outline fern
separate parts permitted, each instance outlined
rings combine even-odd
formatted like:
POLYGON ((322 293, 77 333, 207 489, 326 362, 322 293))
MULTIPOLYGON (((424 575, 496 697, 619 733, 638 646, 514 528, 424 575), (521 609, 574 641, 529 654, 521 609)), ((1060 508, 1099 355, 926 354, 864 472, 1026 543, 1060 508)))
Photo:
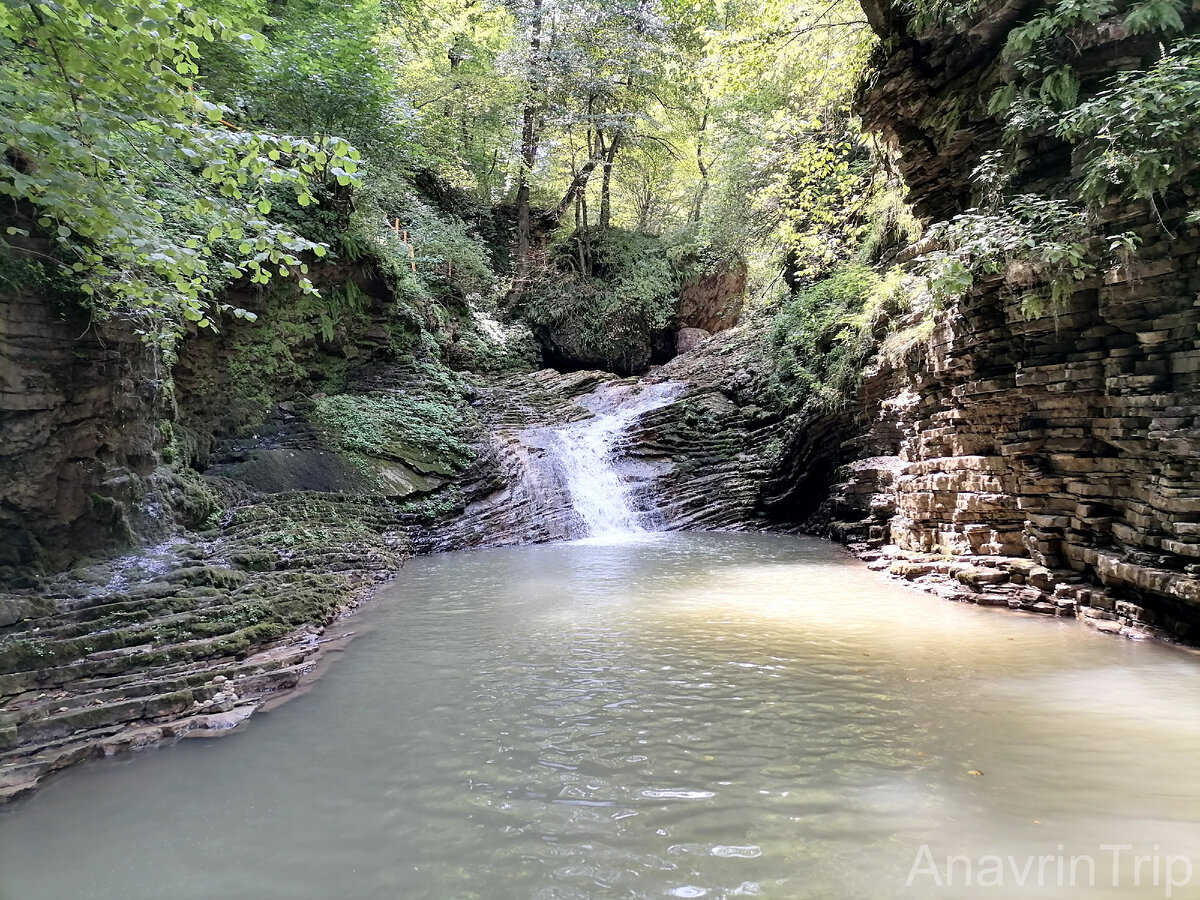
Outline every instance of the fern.
POLYGON ((1192 38, 1178 42, 1148 70, 1119 73, 1105 90, 1067 113, 1055 128, 1056 136, 1079 143, 1084 148, 1082 193, 1090 202, 1103 204, 1114 190, 1148 199, 1166 192, 1200 138, 1200 39, 1192 38))
POLYGON ((1145 0, 1130 7, 1124 21, 1126 27, 1133 35, 1157 31, 1166 32, 1181 32, 1185 27, 1180 13, 1186 8, 1180 0, 1145 0))

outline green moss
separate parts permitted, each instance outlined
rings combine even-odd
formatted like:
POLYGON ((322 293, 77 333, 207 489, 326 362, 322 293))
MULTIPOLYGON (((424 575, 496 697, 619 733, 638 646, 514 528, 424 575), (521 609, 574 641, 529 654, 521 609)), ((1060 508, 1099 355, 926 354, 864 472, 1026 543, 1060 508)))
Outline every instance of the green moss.
POLYGON ((192 634, 199 637, 210 637, 229 633, 236 630, 237 626, 231 622, 223 621, 207 622, 201 621, 190 624, 189 629, 192 634))
POLYGON ((194 528, 214 516, 218 516, 224 511, 224 506, 218 494, 202 476, 191 468, 184 466, 175 470, 179 491, 177 506, 183 517, 184 523, 194 528))
POLYGON ((146 704, 145 714, 149 716, 157 716, 177 714, 187 710, 192 704, 195 698, 192 692, 187 690, 181 690, 150 699, 146 704))
POLYGON ((364 395, 337 395, 319 399, 313 407, 312 418, 337 448, 375 458, 403 461, 426 473, 451 474, 464 468, 475 456, 458 431, 463 416, 456 407, 440 398, 419 399, 403 393, 364 395))
POLYGON ((245 421, 259 421, 265 417, 273 405, 275 396, 288 393, 307 378, 307 373, 297 360, 294 351, 312 338, 313 328, 268 312, 255 323, 238 326, 233 339, 233 355, 228 365, 228 382, 233 394, 235 417, 245 421))
POLYGON ((230 554, 230 562, 242 569, 261 572, 274 570, 279 560, 278 553, 262 550, 246 550, 230 554))
POLYGON ((58 649, 53 642, 39 639, 21 639, 0 642, 0 674, 7 674, 41 668, 54 664, 58 658, 58 649))
POLYGON ((227 589, 239 586, 245 583, 247 576, 242 572, 218 566, 196 566, 174 570, 166 579, 169 583, 197 587, 209 587, 227 589))
POLYGON ((342 272, 342 280, 326 286, 320 295, 303 294, 290 285, 281 285, 266 294, 256 322, 238 322, 231 326, 227 384, 232 397, 231 419, 248 423, 262 421, 278 398, 292 395, 300 388, 333 391, 344 389, 349 362, 347 354, 371 323, 369 312, 371 298, 342 272))
POLYGON ((427 523, 435 521, 461 511, 465 503, 464 495, 458 485, 451 485, 429 496, 403 504, 400 510, 402 515, 412 517, 416 522, 427 523))
POLYGON ((94 493, 89 493, 88 498, 94 520, 105 525, 116 540, 120 542, 128 542, 132 540, 133 531, 128 516, 128 508, 124 503, 114 498, 94 493))

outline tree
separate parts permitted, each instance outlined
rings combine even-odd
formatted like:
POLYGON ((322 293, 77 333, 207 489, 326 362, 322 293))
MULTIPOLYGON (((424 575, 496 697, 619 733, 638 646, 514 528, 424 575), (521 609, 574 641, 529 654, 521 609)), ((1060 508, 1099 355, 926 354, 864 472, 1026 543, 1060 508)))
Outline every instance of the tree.
POLYGON ((330 178, 349 185, 357 179, 357 153, 342 139, 309 140, 238 128, 231 111, 208 100, 197 80, 201 44, 221 43, 262 49, 266 40, 253 27, 254 9, 234 4, 204 9, 175 0, 32 0, 0 7, 0 132, 6 150, 0 161, 0 192, 14 201, 3 225, 8 253, 73 273, 96 311, 128 315, 143 334, 169 344, 181 317, 208 326, 215 289, 230 278, 247 276, 256 283, 296 273, 308 289, 302 252, 324 253, 324 248, 272 223, 266 189, 272 183, 290 186, 298 204, 312 204, 314 187, 330 178))
POLYGON ((543 0, 529 0, 528 7, 521 10, 521 21, 527 48, 525 90, 521 111, 521 125, 516 198, 515 204, 517 213, 516 273, 519 280, 528 274, 531 237, 530 181, 539 146, 546 76, 546 59, 542 52, 543 28, 543 0))

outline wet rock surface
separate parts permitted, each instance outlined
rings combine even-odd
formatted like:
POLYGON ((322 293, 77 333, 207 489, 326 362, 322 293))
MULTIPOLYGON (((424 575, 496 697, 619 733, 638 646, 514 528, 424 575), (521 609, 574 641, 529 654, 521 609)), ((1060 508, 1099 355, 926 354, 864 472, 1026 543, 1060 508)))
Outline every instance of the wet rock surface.
POLYGON ((21 618, 0 628, 0 803, 31 789, 43 776, 86 757, 136 748, 196 731, 228 728, 255 710, 264 699, 291 688, 318 662, 325 628, 352 608, 373 584, 390 576, 410 553, 410 541, 398 523, 404 512, 388 503, 356 498, 287 494, 246 503, 231 510, 221 532, 177 538, 134 555, 85 566, 46 581, 37 588, 2 596, 0 609, 20 608, 21 618))
MULTIPOLYGON (((318 664, 328 628, 381 581, 392 577, 413 551, 413 539, 423 525, 455 506, 439 492, 450 478, 400 484, 395 470, 426 471, 430 464, 418 448, 407 460, 399 450, 377 459, 343 451, 292 402, 278 405, 271 422, 213 449, 208 475, 187 474, 186 485, 217 510, 200 531, 175 530, 171 538, 127 556, 79 562, 72 569, 0 591, 0 803, 30 789, 45 775, 88 756, 136 748, 198 732, 231 728, 271 697, 291 689, 318 664)), ((429 390, 409 367, 364 371, 359 391, 429 390)), ((485 459, 473 471, 489 472, 485 459)))
MULTIPOLYGON (((224 510, 203 532, 185 532, 130 555, 84 564, 25 588, 0 593, 0 803, 30 791, 44 776, 83 759, 232 728, 273 698, 292 690, 316 669, 331 635, 326 630, 365 599, 376 584, 394 576, 414 552, 564 539, 576 533, 570 498, 537 462, 553 427, 590 418, 594 413, 577 401, 600 389, 636 393, 640 385, 599 372, 547 372, 480 378, 468 387, 459 419, 475 450, 471 462, 419 489, 378 475, 400 462, 421 470, 423 458, 376 459, 339 451, 296 404, 284 404, 266 426, 214 450, 204 489, 220 497, 224 510), (278 463, 272 470, 257 464, 266 453, 278 463)), ((417 394, 431 389, 408 369, 382 366, 363 374, 355 388, 365 395, 396 390, 417 394)))
POLYGON ((418 540, 422 549, 434 551, 485 546, 497 546, 566 539, 572 535, 573 511, 569 495, 543 460, 548 452, 553 427, 590 418, 592 413, 576 401, 601 386, 618 380, 613 374, 594 371, 560 373, 549 369, 527 374, 475 380, 472 407, 482 426, 477 448, 480 464, 464 475, 462 491, 465 499, 455 516, 443 519, 424 530, 418 540))
POLYGON ((56 564, 64 547, 87 551, 109 546, 138 532, 152 536, 159 484, 156 475, 160 440, 156 424, 166 408, 158 389, 162 372, 155 353, 118 321, 99 327, 78 310, 40 296, 0 294, 0 498, 0 576, 19 574, 18 570, 56 564))
POLYGON ((676 531, 689 528, 742 530, 771 524, 762 507, 762 481, 771 470, 787 430, 779 412, 762 407, 762 390, 770 365, 760 351, 759 335, 751 326, 717 333, 697 351, 679 356, 657 371, 658 376, 684 383, 688 387, 675 403, 646 415, 632 431, 626 451, 633 458, 665 466, 657 487, 657 510, 663 526, 676 531))

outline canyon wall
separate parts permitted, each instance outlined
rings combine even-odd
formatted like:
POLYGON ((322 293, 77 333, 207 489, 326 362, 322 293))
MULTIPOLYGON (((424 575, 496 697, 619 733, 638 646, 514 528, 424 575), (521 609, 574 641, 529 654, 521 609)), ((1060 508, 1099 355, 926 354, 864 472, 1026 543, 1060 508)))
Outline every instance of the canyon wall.
MULTIPOLYGON (((1088 582, 1109 588, 1086 615, 1120 624, 1128 631, 1200 639, 1200 251, 1200 234, 1183 219, 1200 191, 1194 162, 1156 207, 1145 201, 1115 201, 1096 212, 1098 234, 1133 231, 1142 239, 1134 257, 1078 283, 1065 306, 1031 319, 1022 307, 1023 273, 1014 270, 981 281, 937 317, 933 337, 895 368, 883 364, 868 375, 861 394, 862 435, 845 446, 858 460, 844 468, 824 513, 832 531, 849 540, 927 553, 1029 559, 1040 566, 1068 568, 1088 582)), ((918 213, 936 222, 972 205, 970 174, 984 152, 1001 147, 1001 125, 985 111, 986 99, 1003 74, 1001 48, 1013 25, 1039 6, 1011 1, 967 30, 911 36, 906 19, 893 9, 867 1, 868 17, 884 39, 876 73, 858 101, 865 123, 882 131, 900 152, 899 167, 918 213)), ((1117 71, 1147 66, 1159 53, 1157 35, 1130 36, 1117 17, 1090 30, 1077 61, 1086 96, 1117 71)), ((1024 189, 1069 199, 1080 174, 1078 151, 1050 137, 1031 137, 1014 150, 1024 189)))
POLYGON ((31 291, 0 296, 0 535, 0 574, 53 563, 63 548, 86 551, 130 541, 135 532, 152 537, 161 506, 155 474, 160 446, 159 423, 168 414, 169 399, 161 390, 164 372, 154 351, 133 335, 126 322, 94 323, 76 307, 31 291))

